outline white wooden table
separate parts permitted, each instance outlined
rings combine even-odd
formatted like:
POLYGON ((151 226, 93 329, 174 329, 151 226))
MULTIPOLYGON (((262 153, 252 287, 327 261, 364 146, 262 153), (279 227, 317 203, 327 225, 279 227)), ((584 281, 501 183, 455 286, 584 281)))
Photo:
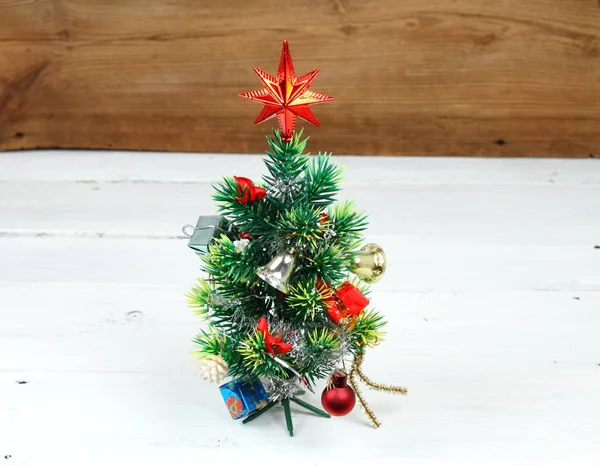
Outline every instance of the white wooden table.
POLYGON ((384 459, 395 464, 544 464, 580 465, 600 463, 600 160, 500 160, 339 157, 346 168, 345 196, 370 212, 369 240, 385 247, 389 263, 387 275, 374 289, 373 302, 389 319, 387 340, 365 357, 365 372, 375 380, 408 386, 408 398, 363 390, 384 426, 374 431, 358 408, 347 417, 324 420, 298 410, 294 418, 296 437, 288 438, 282 412, 275 410, 247 426, 230 419, 217 388, 202 381, 191 355, 191 339, 201 324, 186 306, 184 296, 198 276, 199 261, 180 236, 180 227, 213 210, 210 184, 226 172, 258 179, 264 168, 259 156, 118 153, 41 152, 0 154, 0 465, 179 464, 203 465, 211 457, 223 458, 221 464, 341 464, 344 457, 384 459))

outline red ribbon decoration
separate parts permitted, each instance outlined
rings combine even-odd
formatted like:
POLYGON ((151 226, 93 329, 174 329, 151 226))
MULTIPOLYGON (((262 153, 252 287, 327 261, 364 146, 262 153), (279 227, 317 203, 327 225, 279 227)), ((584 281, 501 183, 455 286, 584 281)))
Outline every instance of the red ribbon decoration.
MULTIPOLYGON (((362 312, 368 306, 369 301, 358 288, 348 281, 346 281, 334 292, 328 297, 324 301, 327 307, 327 311, 329 318, 338 325, 343 317, 356 316, 362 312)), ((330 286, 319 279, 317 282, 317 287, 326 289, 324 291, 330 291, 330 286)))
POLYGON ((292 346, 289 344, 282 341, 280 334, 274 336, 269 333, 267 320, 262 316, 258 321, 257 330, 264 336, 266 349, 272 356, 276 353, 281 354, 284 356, 290 351, 292 350, 292 346))
POLYGON ((251 180, 247 178, 234 176, 237 183, 237 189, 238 195, 235 199, 239 202, 246 204, 250 202, 255 202, 261 200, 268 193, 265 189, 261 187, 255 186, 251 180))

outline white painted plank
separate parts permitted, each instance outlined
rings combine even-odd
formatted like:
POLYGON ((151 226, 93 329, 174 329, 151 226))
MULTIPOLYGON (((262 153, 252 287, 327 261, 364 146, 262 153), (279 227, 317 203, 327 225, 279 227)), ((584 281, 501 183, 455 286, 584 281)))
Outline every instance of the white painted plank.
POLYGON ((374 287, 372 301, 388 318, 388 340, 367 356, 365 371, 377 380, 408 385, 408 398, 364 391, 385 425, 378 431, 370 430, 358 409, 346 418, 327 421, 303 414, 295 415, 296 439, 287 438, 281 412, 274 411, 247 427, 229 420, 216 387, 202 383, 190 355, 192 337, 201 324, 185 306, 184 295, 198 275, 199 261, 178 236, 181 225, 212 209, 210 183, 226 172, 257 177, 264 171, 259 157, 167 154, 45 152, 0 154, 0 456, 11 455, 7 464, 202 464, 206 461, 264 463, 266 457, 304 465, 368 457, 408 464, 598 464, 600 460, 597 389, 600 384, 597 332, 600 322, 600 233, 600 166, 596 160, 519 160, 338 158, 347 167, 344 197, 352 198, 370 213, 371 225, 367 237, 385 247, 390 265, 386 278, 374 287))
POLYGON ((148 461, 169 453, 186 465, 217 450, 221 456, 241 451, 251 460, 263 451, 275 456, 335 458, 340 454, 340 442, 352 440, 353 449, 341 448, 344 455, 430 460, 438 464, 525 464, 531 461, 567 461, 579 456, 579 464, 591 464, 599 458, 596 440, 600 404, 594 403, 600 378, 596 338, 600 297, 597 293, 582 293, 577 301, 568 293, 476 293, 442 294, 382 293, 378 300, 389 315, 388 339, 368 355, 364 370, 376 380, 406 384, 410 389, 408 398, 364 391, 385 425, 372 432, 358 410, 343 419, 323 420, 299 413, 295 415, 296 437, 288 440, 281 412, 274 411, 253 425, 243 426, 230 420, 215 385, 202 384, 189 354, 191 338, 199 323, 182 305, 180 289, 143 289, 116 287, 39 285, 35 287, 7 286, 0 295, 0 310, 4 325, 0 331, 0 354, 12 356, 1 361, 0 374, 0 432, 4 432, 0 446, 17 460, 39 464, 50 456, 65 459, 125 464, 132 459, 148 461))
MULTIPOLYGON (((24 151, 0 153, 0 182, 13 181, 51 181, 108 182, 116 183, 161 181, 183 183, 212 182, 225 174, 237 174, 257 179, 266 172, 261 155, 197 154, 84 151, 24 151)), ((577 160, 569 159, 494 159, 421 157, 367 157, 335 156, 336 162, 346 168, 345 177, 348 184, 365 185, 386 180, 400 184, 486 184, 600 185, 600 159, 577 160)), ((325 149, 312 147, 307 148, 314 153, 325 149)))
MULTIPOLYGON (((563 244, 592 246, 600 242, 600 187, 516 185, 512 186, 492 185, 393 185, 389 180, 367 187, 346 186, 341 197, 354 199, 359 207, 368 212, 371 224, 368 234, 375 235, 462 240, 513 244, 563 244)), ((179 235, 181 227, 188 222, 194 224, 199 214, 210 214, 215 210, 211 197, 212 191, 209 184, 146 183, 105 184, 61 182, 49 183, 31 182, 0 182, 0 235, 79 234, 86 236, 136 234, 142 237, 171 237, 179 235)))
MULTIPOLYGON (((518 244, 473 243, 462 241, 373 236, 373 240, 380 244, 386 252, 389 265, 385 278, 375 287, 374 294, 382 290, 422 293, 491 290, 549 290, 600 291, 600 250, 587 245, 569 246, 553 246, 518 244)), ((0 283, 111 284, 141 287, 189 287, 199 274, 200 261, 183 240, 44 238, 0 238, 0 257, 3 261, 0 270, 0 283)))

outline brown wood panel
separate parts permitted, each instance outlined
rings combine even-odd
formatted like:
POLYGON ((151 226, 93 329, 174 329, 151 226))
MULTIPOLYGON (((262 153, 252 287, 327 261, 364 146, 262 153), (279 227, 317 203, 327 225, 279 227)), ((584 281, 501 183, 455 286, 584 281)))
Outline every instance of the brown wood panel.
POLYGON ((214 2, 195 0, 0 0, 0 150, 43 147, 228 152, 263 152, 271 121, 255 127, 252 123, 261 106, 236 97, 239 92, 261 87, 251 66, 275 72, 283 37, 289 40, 297 72, 322 69, 312 89, 336 96, 335 101, 313 108, 323 127, 309 129, 311 151, 327 150, 340 154, 370 154, 588 157, 600 153, 600 6, 597 0, 428 0, 225 0, 214 2))

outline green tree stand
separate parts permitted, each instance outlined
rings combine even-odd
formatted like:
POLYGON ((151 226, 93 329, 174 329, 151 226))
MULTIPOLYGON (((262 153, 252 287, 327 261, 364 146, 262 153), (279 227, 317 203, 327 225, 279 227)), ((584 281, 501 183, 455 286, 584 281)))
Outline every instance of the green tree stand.
POLYGON ((288 431, 289 435, 293 437, 293 425, 290 404, 290 400, 319 416, 330 419, 331 415, 295 397, 293 397, 288 399, 287 398, 280 401, 272 401, 269 403, 262 409, 256 412, 243 420, 244 424, 251 422, 269 410, 278 403, 281 403, 283 407, 288 431))

